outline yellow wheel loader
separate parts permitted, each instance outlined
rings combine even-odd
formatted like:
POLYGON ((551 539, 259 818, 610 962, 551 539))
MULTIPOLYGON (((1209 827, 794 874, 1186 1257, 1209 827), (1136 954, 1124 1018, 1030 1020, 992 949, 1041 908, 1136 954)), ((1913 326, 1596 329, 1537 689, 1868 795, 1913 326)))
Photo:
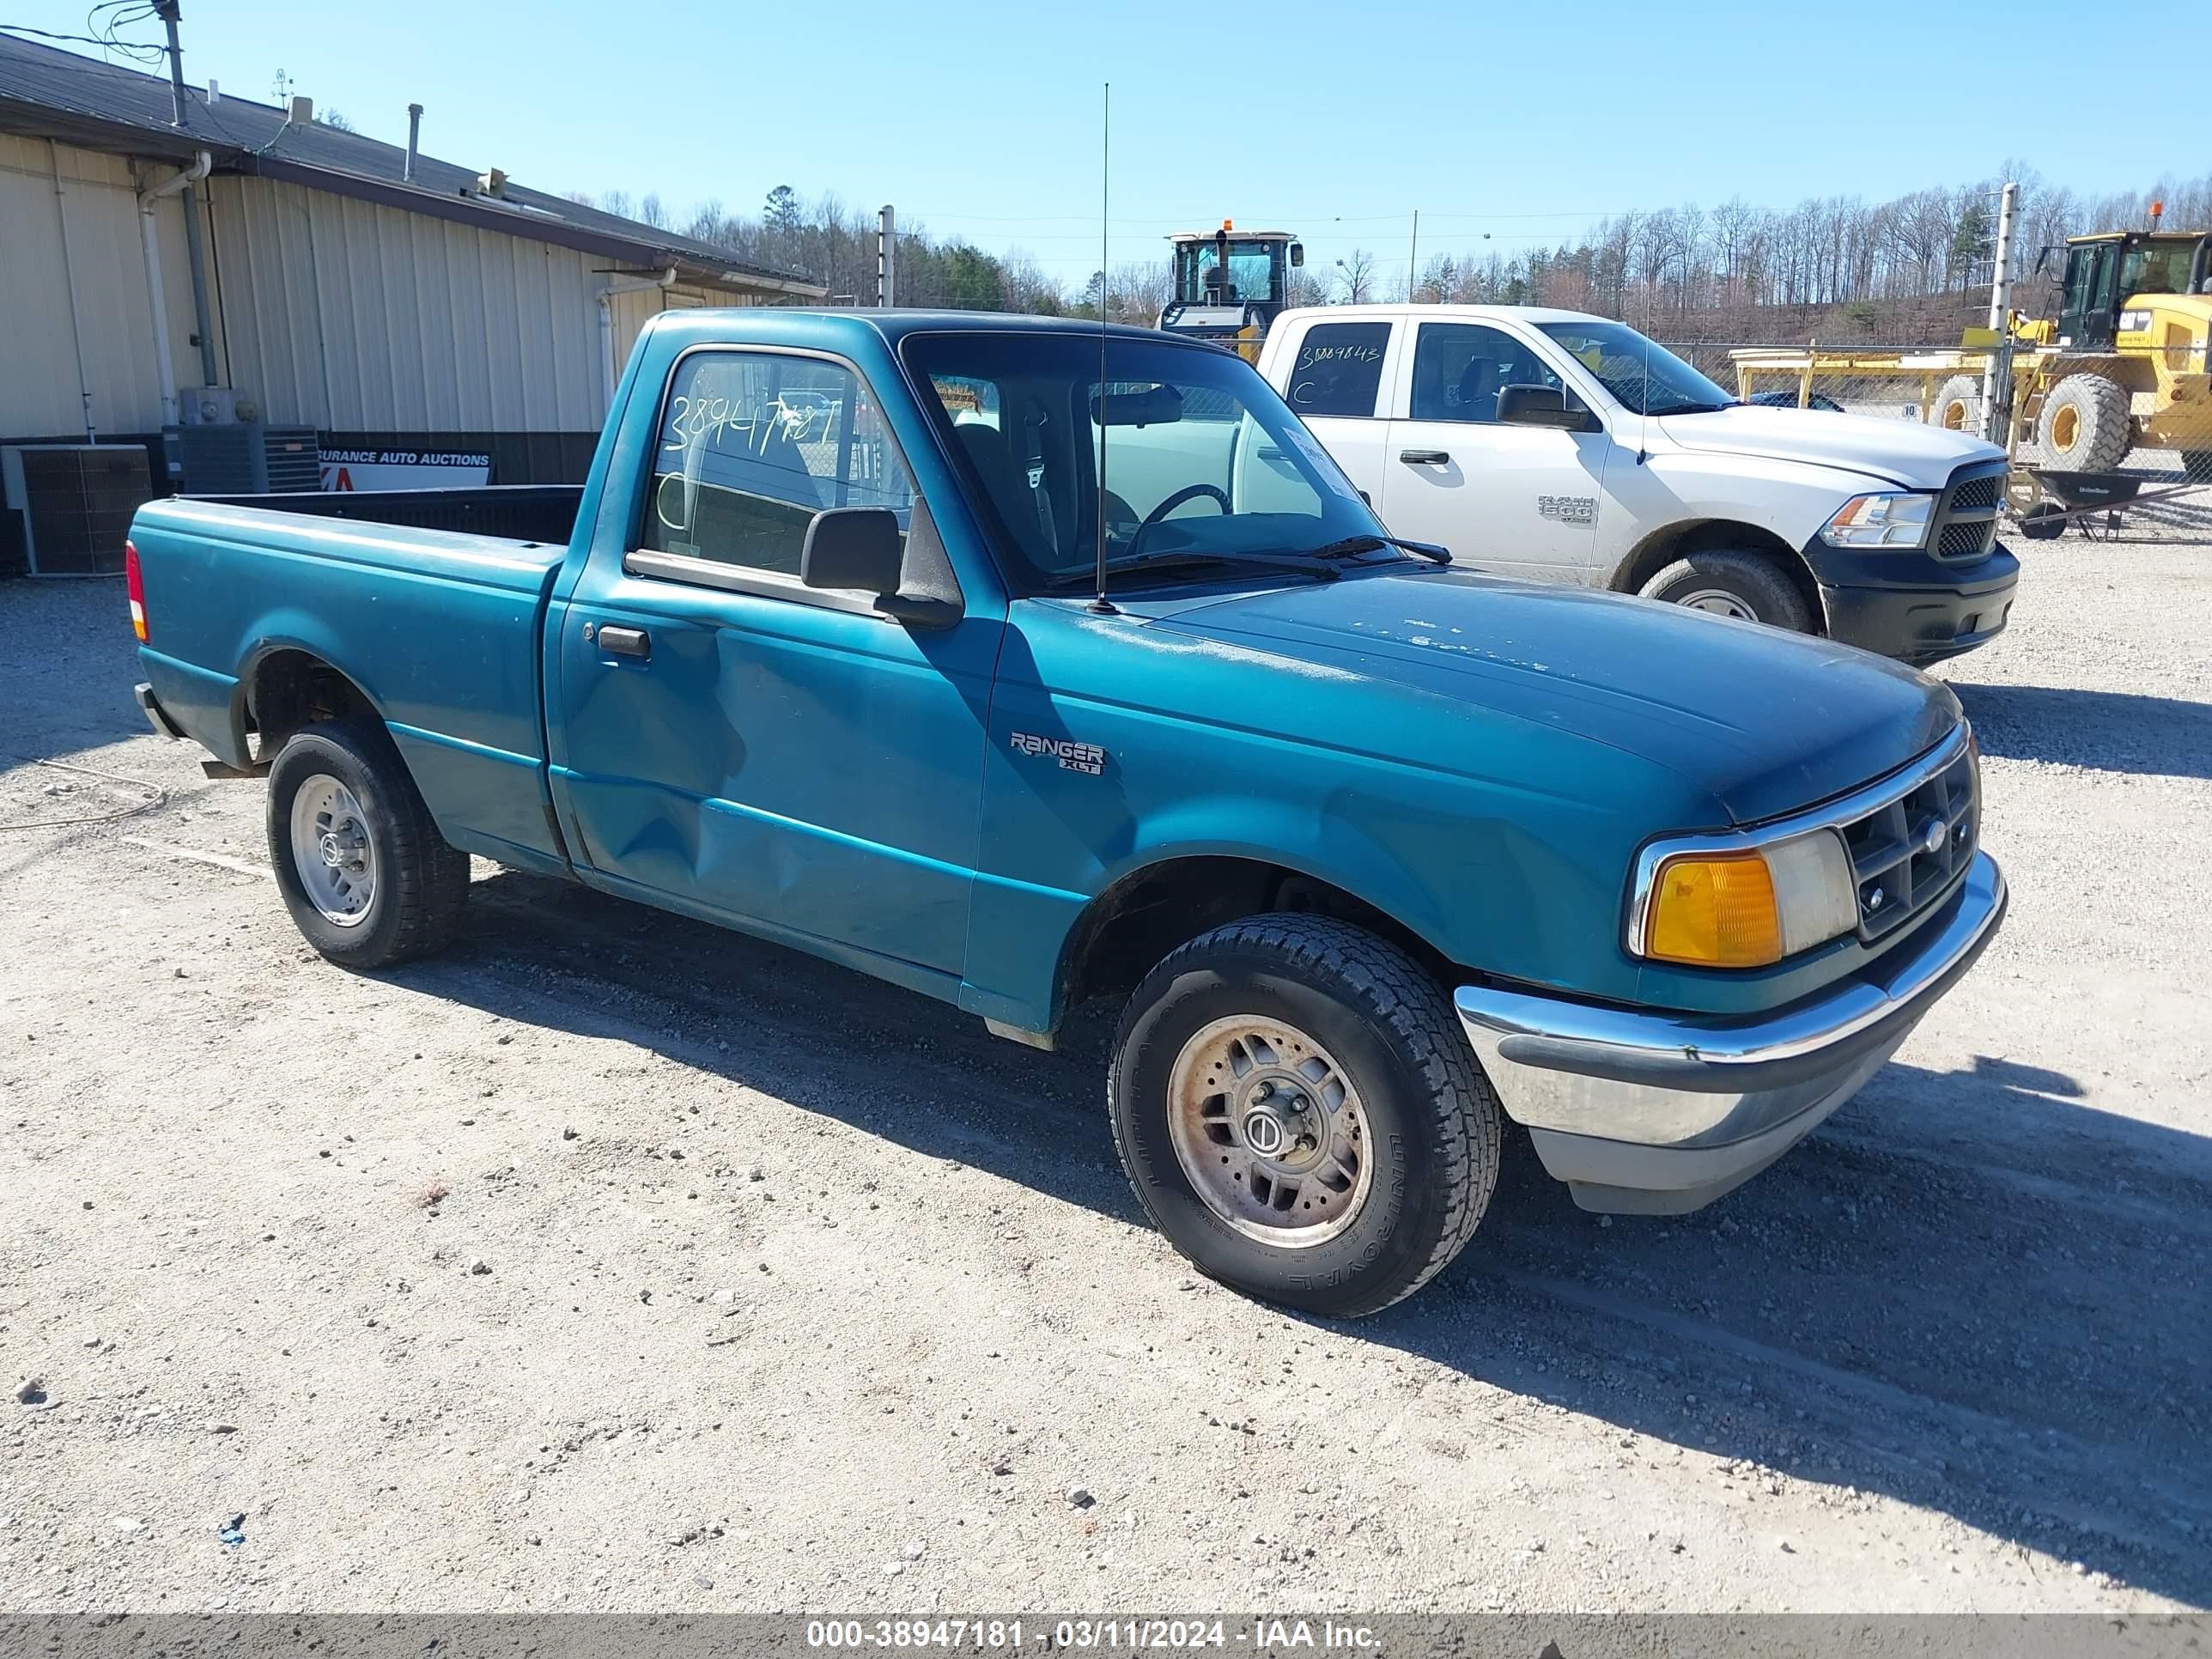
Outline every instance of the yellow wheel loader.
MULTIPOLYGON (((2035 441, 2046 467, 2070 472, 2109 472, 2136 447, 2179 450, 2192 480, 2212 483, 2212 374, 2208 374, 2208 337, 2212 337, 2212 233, 2104 232, 2066 242, 2060 314, 2054 321, 2013 318, 2015 437, 2035 441)), ((1960 430, 1979 428, 1980 376, 1959 374, 1947 380, 1936 393, 1929 420, 1960 430)), ((1969 334, 1967 345, 1994 343, 1969 334)))
POLYGON ((1267 329, 1287 305, 1289 270, 1304 265, 1304 248, 1291 233, 1279 231, 1236 232, 1232 222, 1225 220, 1215 233, 1181 232, 1171 234, 1173 294, 1157 322, 1161 330, 1215 341, 1255 362, 1267 329))

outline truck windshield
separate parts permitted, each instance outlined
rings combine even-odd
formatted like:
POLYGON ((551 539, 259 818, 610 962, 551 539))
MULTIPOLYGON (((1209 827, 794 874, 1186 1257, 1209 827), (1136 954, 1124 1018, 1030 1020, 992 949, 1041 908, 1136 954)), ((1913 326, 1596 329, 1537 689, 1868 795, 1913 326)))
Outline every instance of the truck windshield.
MULTIPOLYGON (((1226 289, 1220 296, 1223 300, 1267 300, 1274 295, 1276 262, 1281 256, 1280 245, 1231 238, 1227 244, 1226 289)), ((1218 264, 1216 244, 1210 238, 1198 242, 1177 244, 1175 255, 1176 299, 1195 304, 1206 300, 1206 278, 1218 264)))
POLYGON ((1379 524, 1353 485, 1255 371, 1238 357, 1210 348, 1109 336, 1102 399, 1100 341, 1096 333, 981 331, 910 335, 901 355, 1018 592, 1033 594, 1067 586, 1096 567, 1099 444, 1104 440, 1107 561, 1143 562, 1146 581, 1213 580, 1267 556, 1300 556, 1381 532, 1379 524))
POLYGON ((1587 368, 1623 407, 1632 412, 1657 416, 1707 411, 1729 406, 1736 401, 1726 391, 1675 356, 1626 325, 1607 320, 1540 323, 1537 327, 1587 368))
POLYGON ((2122 297, 2131 297, 2140 295, 2178 295, 2188 293, 2197 243, 2194 240, 2145 241, 2130 247, 2123 262, 2119 289, 2122 297))

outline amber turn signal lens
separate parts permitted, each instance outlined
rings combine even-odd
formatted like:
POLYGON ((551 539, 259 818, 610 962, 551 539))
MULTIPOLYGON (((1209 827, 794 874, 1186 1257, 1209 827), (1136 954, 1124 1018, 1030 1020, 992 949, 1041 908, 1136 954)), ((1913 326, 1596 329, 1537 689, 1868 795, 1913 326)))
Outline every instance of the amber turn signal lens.
POLYGON ((1723 856, 1702 855, 1673 858, 1662 866, 1654 885, 1646 927, 1646 954, 1654 959, 1709 967, 1756 967, 1775 963, 1784 955, 1783 929, 1771 875, 1765 858, 1752 853, 1723 856))

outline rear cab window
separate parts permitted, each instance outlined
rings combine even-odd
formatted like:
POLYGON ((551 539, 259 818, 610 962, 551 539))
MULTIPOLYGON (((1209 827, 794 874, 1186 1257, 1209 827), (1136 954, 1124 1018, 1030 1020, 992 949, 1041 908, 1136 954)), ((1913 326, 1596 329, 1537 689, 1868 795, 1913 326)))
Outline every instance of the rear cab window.
POLYGON ((1314 323, 1297 341, 1284 391, 1285 401, 1303 418, 1335 416, 1376 417, 1392 324, 1388 321, 1314 323))

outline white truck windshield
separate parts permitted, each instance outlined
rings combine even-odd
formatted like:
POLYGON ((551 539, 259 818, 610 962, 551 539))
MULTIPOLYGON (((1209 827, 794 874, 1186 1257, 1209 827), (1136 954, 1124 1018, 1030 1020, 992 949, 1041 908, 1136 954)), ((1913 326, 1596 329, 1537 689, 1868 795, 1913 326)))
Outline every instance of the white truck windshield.
POLYGON ((1595 374, 1612 396, 1629 411, 1655 416, 1702 412, 1729 406, 1736 401, 1726 391, 1678 357, 1626 325, 1604 321, 1540 323, 1537 327, 1595 374))

